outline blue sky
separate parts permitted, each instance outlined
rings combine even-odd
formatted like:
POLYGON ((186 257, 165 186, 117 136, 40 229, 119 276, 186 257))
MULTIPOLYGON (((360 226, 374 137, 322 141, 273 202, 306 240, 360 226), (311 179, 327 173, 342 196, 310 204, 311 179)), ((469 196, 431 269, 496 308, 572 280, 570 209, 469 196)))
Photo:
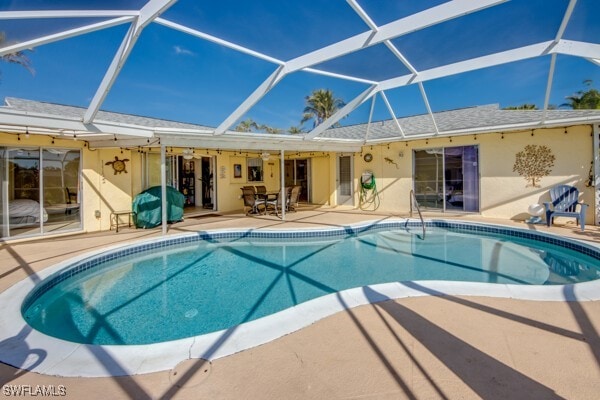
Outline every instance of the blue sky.
MULTIPOLYGON (((101 109, 215 126, 219 125, 277 67, 273 64, 152 23, 145 29, 101 109)), ((179 0, 163 17, 285 61, 367 30, 367 26, 344 0, 314 0, 310 2, 224 0, 214 1, 179 0)), ((394 45, 420 70, 554 38, 568 4, 568 0, 514 0, 509 2, 393 40, 394 45)), ((28 54, 35 69, 35 75, 15 65, 1 64, 0 98, 17 97, 87 107, 127 29, 124 25, 37 47, 28 54)), ((502 107, 530 102, 542 107, 550 62, 550 55, 426 82, 424 86, 432 109, 438 111, 485 104, 498 103, 502 107)), ((284 129, 300 124, 305 97, 314 89, 327 88, 348 102, 365 89, 367 85, 305 72, 288 75, 245 115, 260 123, 284 129)), ((315 66, 328 71, 377 80, 405 74, 407 70, 382 44, 315 66)), ((558 56, 550 104, 564 104, 565 97, 585 88, 581 82, 589 78, 600 88, 600 67, 586 60, 565 56, 558 56)), ((23 20, 3 20, 0 27, 10 41, 20 41, 97 21, 92 19, 23 20)), ((0 3, 0 10, 134 8, 144 4, 145 0, 123 1, 116 0, 94 1, 6 0, 0 3)), ((440 0, 414 1, 382 0, 358 0, 377 25, 381 25, 444 2, 440 0)), ((600 28, 596 21, 600 11, 600 2, 596 0, 579 0, 564 36, 568 39, 600 43, 600 28)), ((427 112, 417 85, 411 85, 385 92, 397 117, 427 112)), ((343 120, 343 125, 367 122, 371 105, 370 100, 343 120)), ((390 115, 381 98, 377 96, 373 120, 389 119, 390 115)))

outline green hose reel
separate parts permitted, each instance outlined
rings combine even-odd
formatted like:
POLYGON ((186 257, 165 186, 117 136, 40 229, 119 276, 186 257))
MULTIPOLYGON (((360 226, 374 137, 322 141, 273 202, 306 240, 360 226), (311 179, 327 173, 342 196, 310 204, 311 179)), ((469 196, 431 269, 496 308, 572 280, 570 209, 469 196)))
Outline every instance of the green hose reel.
POLYGON ((380 201, 376 186, 376 182, 375 177, 372 171, 366 171, 361 175, 360 184, 359 208, 362 210, 367 210, 372 206, 373 211, 377 209, 380 205, 380 201))

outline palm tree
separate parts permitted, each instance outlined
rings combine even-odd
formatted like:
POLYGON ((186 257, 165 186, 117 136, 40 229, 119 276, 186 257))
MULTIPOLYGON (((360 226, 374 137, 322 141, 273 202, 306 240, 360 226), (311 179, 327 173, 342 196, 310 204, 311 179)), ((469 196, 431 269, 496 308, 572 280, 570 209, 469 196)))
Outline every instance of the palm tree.
MULTIPOLYGON (((600 93, 597 89, 591 88, 585 91, 578 91, 576 94, 565 97, 569 101, 560 106, 569 107, 573 109, 600 109, 600 93)), ((589 80, 585 80, 583 83, 588 87, 591 87, 593 81, 589 80)))
POLYGON ((304 131, 300 128, 302 127, 295 126, 291 126, 288 130, 289 133, 292 134, 298 134, 303 132, 304 131))
POLYGON ((259 127, 257 123, 250 118, 246 118, 248 119, 242 121, 235 127, 235 131, 240 132, 252 132, 254 128, 255 129, 259 129, 259 127))
POLYGON ((315 127, 330 117, 338 110, 344 106, 345 102, 341 99, 335 98, 333 92, 328 89, 319 89, 314 91, 313 91, 311 95, 306 97, 306 106, 304 110, 304 115, 301 121, 301 124, 312 119, 313 121, 313 127, 315 127))
MULTIPOLYGON (((12 63, 20 65, 24 67, 28 70, 33 74, 34 72, 33 68, 32 68, 30 59, 21 51, 17 51, 17 52, 5 54, 0 56, 0 60, 8 63, 12 63)), ((0 32, 0 48, 4 47, 7 43, 6 42, 6 36, 4 32, 0 32)))
POLYGON ((526 104, 524 104, 517 106, 511 106, 503 108, 505 110, 536 110, 538 109, 536 105, 534 104, 524 103, 526 104))
POLYGON ((280 133, 283 131, 281 129, 272 127, 267 125, 262 125, 258 127, 260 128, 259 129, 263 130, 267 133, 276 134, 280 133))

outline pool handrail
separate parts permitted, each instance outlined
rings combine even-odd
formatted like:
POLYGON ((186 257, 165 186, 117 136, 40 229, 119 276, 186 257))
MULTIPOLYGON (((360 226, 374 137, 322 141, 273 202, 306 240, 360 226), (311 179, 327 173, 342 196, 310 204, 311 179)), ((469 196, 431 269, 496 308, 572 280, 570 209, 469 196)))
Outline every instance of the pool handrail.
POLYGON ((422 224, 423 232, 422 240, 424 240, 426 231, 424 220, 418 204, 414 190, 411 190, 409 195, 410 197, 409 201, 410 205, 410 216, 412 219, 413 215, 413 204, 414 204, 417 210, 420 219, 422 224))

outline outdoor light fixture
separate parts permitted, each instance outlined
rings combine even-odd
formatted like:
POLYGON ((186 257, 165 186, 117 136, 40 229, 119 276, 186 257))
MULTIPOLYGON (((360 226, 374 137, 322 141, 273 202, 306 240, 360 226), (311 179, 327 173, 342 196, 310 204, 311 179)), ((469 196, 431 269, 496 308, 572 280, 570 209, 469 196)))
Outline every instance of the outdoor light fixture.
POLYGON ((267 152, 262 152, 264 153, 261 153, 260 157, 261 157, 263 161, 268 161, 270 156, 271 155, 267 152))
POLYGON ((188 149, 184 149, 182 153, 185 160, 191 160, 193 157, 193 150, 190 148, 186 148, 188 149))

